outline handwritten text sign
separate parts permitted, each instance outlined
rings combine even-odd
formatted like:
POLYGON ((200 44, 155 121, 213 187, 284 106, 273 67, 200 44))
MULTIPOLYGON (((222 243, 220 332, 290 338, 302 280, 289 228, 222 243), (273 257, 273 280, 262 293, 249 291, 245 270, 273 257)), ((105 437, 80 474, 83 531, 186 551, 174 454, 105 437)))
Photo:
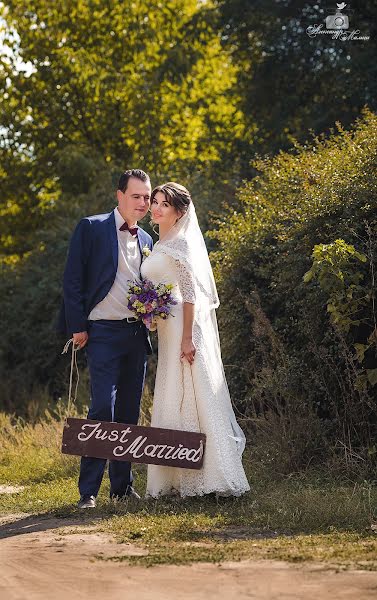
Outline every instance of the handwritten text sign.
POLYGON ((177 430, 138 426, 119 423, 72 418, 68 418, 64 426, 62 448, 62 453, 115 460, 153 464, 192 469, 200 469, 203 463, 206 435, 199 433, 177 430))

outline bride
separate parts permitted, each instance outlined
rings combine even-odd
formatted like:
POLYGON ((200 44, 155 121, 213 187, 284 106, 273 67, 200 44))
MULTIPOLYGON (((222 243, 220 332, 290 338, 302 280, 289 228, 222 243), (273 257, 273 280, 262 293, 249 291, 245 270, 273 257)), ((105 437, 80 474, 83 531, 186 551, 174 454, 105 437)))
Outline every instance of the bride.
POLYGON ((250 489, 243 467, 241 458, 245 445, 245 437, 235 418, 223 367, 215 310, 219 303, 216 287, 205 244, 190 195, 186 187, 170 182, 154 188, 151 197, 151 209, 152 221, 158 225, 160 238, 141 266, 141 275, 155 283, 174 283, 173 294, 178 302, 166 320, 158 319, 158 357, 151 426, 156 427, 202 432, 206 434, 206 445, 202 470, 195 470, 155 465, 148 465, 146 497, 156 497, 164 495, 192 496, 213 493, 226 496, 239 496, 250 489))

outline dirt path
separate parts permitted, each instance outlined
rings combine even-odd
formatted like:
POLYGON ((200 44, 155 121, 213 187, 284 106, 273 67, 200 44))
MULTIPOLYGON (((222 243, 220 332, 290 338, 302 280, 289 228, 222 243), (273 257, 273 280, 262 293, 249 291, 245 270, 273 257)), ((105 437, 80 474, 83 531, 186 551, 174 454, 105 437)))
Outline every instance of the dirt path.
POLYGON ((7 600, 62 600, 68 598, 75 600, 102 600, 106 597, 112 600, 124 600, 131 597, 140 600, 209 600, 221 598, 243 600, 375 600, 377 596, 377 573, 365 571, 337 571, 318 564, 296 566, 280 561, 257 561, 225 562, 220 565, 198 563, 192 566, 181 566, 131 567, 124 562, 105 561, 98 558, 140 554, 144 550, 132 545, 118 544, 108 535, 94 531, 95 526, 77 525, 77 519, 71 522, 65 520, 63 528, 61 520, 24 515, 13 515, 13 522, 0 521, 0 598, 7 600))

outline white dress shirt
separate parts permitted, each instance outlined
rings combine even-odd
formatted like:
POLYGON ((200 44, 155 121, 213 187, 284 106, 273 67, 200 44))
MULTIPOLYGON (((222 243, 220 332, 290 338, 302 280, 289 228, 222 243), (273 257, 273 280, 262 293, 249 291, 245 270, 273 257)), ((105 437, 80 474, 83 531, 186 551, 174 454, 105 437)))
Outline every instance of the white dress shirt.
POLYGON ((114 211, 118 243, 118 266, 116 276, 113 284, 106 297, 93 308, 89 315, 88 320, 94 320, 105 319, 118 320, 135 316, 127 307, 128 280, 140 280, 140 273, 141 255, 137 236, 132 236, 128 230, 120 232, 119 228, 124 224, 124 220, 116 207, 114 211))

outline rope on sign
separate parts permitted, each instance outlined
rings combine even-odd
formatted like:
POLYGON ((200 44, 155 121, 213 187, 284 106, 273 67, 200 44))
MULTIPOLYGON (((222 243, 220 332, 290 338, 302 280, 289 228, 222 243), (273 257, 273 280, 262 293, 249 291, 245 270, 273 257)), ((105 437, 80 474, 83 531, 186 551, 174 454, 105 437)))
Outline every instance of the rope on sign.
POLYGON ((72 351, 70 371, 68 403, 66 415, 66 420, 70 414, 71 406, 72 402, 76 402, 79 382, 79 371, 77 363, 77 351, 79 350, 79 346, 75 348, 75 344, 73 338, 71 338, 66 343, 61 354, 68 354, 70 344, 72 344, 72 351), (75 393, 73 401, 72 399, 73 375, 73 370, 75 366, 77 378, 75 388, 75 393))

